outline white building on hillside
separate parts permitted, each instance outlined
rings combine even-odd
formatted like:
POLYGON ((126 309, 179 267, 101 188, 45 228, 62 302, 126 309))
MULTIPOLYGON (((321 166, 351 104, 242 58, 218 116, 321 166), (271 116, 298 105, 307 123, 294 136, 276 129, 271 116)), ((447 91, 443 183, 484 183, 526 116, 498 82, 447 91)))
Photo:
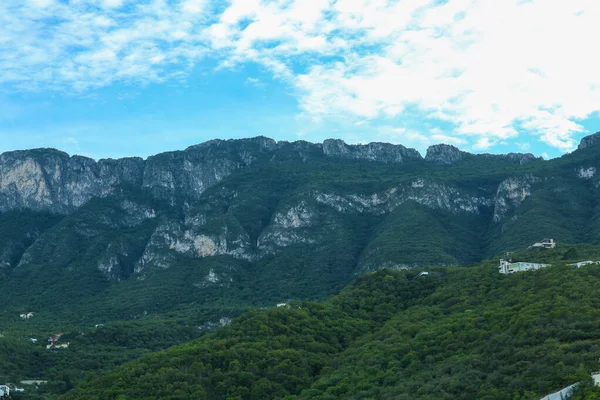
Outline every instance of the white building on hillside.
POLYGON ((542 241, 532 244, 534 245, 529 246, 530 250, 532 248, 541 248, 552 249, 556 247, 556 242, 552 239, 543 239, 542 241))
POLYGON ((570 266, 574 266, 578 268, 582 267, 583 266, 591 265, 593 264, 600 265, 600 261, 581 261, 583 262, 572 263, 574 264, 569 264, 570 266))
POLYGON ((8 386, 4 385, 0 385, 0 398, 7 398, 10 394, 10 390, 8 386))
POLYGON ((517 272, 536 270, 546 267, 550 266, 552 264, 546 264, 526 262, 519 262, 511 263, 508 261, 501 259, 500 261, 499 272, 503 274, 509 274, 517 272))

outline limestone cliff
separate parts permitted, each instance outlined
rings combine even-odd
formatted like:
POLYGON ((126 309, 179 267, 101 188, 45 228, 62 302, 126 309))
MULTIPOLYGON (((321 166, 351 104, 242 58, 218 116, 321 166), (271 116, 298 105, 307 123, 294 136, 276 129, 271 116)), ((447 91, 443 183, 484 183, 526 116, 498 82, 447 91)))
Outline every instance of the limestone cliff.
POLYGON ((585 136, 587 137, 582 138, 578 147, 578 150, 584 149, 589 147, 594 146, 600 143, 600 132, 591 135, 585 136))

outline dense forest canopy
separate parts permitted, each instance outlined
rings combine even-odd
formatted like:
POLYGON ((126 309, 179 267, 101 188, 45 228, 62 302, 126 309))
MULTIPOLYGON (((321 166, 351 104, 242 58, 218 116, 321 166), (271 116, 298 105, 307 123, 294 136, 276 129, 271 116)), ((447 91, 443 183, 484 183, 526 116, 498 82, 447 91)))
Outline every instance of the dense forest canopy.
POLYGON ((379 271, 358 279, 336 296, 322 303, 292 301, 285 307, 251 311, 238 318, 229 326, 187 344, 141 358, 103 374, 92 376, 61 398, 118 399, 321 399, 535 399, 582 379, 581 373, 599 369, 600 345, 600 266, 571 267, 569 255, 600 256, 599 249, 592 246, 560 246, 545 253, 535 249, 514 254, 535 261, 551 261, 553 266, 536 271, 504 275, 497 273, 497 260, 466 268, 431 268, 428 275, 419 275, 418 271, 379 271))

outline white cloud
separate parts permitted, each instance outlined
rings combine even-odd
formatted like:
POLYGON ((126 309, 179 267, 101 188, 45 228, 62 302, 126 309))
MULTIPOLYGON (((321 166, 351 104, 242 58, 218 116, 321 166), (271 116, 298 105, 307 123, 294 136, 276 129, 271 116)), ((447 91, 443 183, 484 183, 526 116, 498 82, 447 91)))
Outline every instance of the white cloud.
POLYGON ((140 3, 132 3, 122 0, 72 0, 68 3, 45 0, 32 0, 16 5, 0 4, 0 84, 22 90, 74 90, 81 91, 118 82, 139 83, 159 82, 188 70, 208 51, 199 35, 203 27, 198 22, 204 20, 202 13, 204 5, 203 1, 181 0, 172 3, 165 0, 150 0, 140 3))
POLYGON ((261 87, 265 86, 263 82, 259 79, 258 78, 248 77, 245 82, 246 85, 248 85, 256 87, 261 87))
POLYGON ((292 86, 307 120, 382 121, 390 126, 407 116, 448 123, 453 129, 447 132, 419 132, 430 141, 444 141, 457 145, 472 144, 481 151, 528 131, 544 143, 566 152, 575 146, 573 135, 585 131, 579 121, 600 110, 600 60, 594 52, 592 40, 600 14, 600 2, 593 0, 550 1, 544 0, 507 0, 492 2, 481 0, 303 0, 229 0, 224 4, 198 0, 147 0, 135 3, 127 0, 72 0, 63 3, 52 0, 30 0, 20 3, 0 2, 0 85, 23 90, 86 90, 119 82, 146 84, 181 77, 206 56, 219 59, 221 69, 254 62, 292 86))
POLYGON ((451 136, 447 135, 439 134, 435 134, 430 136, 432 142, 448 144, 458 146, 467 144, 467 140, 464 139, 460 137, 451 136))
POLYGON ((121 7, 123 4, 123 0, 101 0, 102 5, 106 7, 115 8, 121 7))
POLYGON ((387 119, 401 117, 408 108, 415 108, 430 118, 450 122, 455 128, 452 134, 455 144, 467 143, 463 137, 474 137, 476 150, 486 150, 505 139, 516 137, 523 129, 536 135, 545 143, 564 151, 574 148, 573 134, 584 131, 577 121, 600 109, 600 77, 597 73, 600 61, 589 48, 589 42, 580 39, 589 37, 600 14, 600 5, 592 0, 560 2, 510 0, 491 3, 480 0, 450 0, 442 4, 425 0, 397 1, 339 1, 319 2, 308 19, 309 23, 289 12, 297 2, 272 1, 267 4, 256 2, 235 2, 222 14, 220 45, 234 49, 233 59, 276 62, 280 69, 290 71, 291 81, 298 90, 300 108, 317 122, 326 118, 387 119), (308 65, 305 71, 295 72, 295 57, 299 52, 309 56, 339 56, 325 62, 321 59, 308 65), (275 38, 278 43, 265 48, 259 43, 275 38), (248 18, 253 22, 242 30, 238 24, 248 18), (311 39, 319 44, 311 47, 311 39))
POLYGON ((186 0, 181 3, 181 6, 184 12, 195 14, 198 14, 204 11, 205 7, 205 0, 186 0))
POLYGON ((486 150, 493 146, 498 142, 494 140, 484 136, 477 140, 477 142, 471 147, 476 150, 486 150))
POLYGON ((531 145, 530 143, 526 142, 525 143, 521 143, 517 142, 516 144, 520 151, 528 151, 530 149, 531 145))
POLYGON ((433 129, 434 133, 421 131, 399 127, 383 126, 378 129, 379 131, 377 136, 378 140, 382 140, 388 142, 402 144, 408 147, 414 147, 422 153, 424 154, 429 146, 440 143, 453 145, 461 148, 466 146, 468 144, 467 140, 462 138, 443 134, 441 130, 437 129, 433 129))
POLYGON ((39 8, 45 8, 50 6, 53 5, 54 1, 55 0, 28 0, 29 4, 34 7, 39 8))

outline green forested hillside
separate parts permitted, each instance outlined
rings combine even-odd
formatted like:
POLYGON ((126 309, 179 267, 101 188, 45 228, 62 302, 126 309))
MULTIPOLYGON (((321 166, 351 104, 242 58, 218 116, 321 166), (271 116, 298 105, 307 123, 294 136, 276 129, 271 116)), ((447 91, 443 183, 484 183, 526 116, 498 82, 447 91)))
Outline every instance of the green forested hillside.
MULTIPOLYGON (((468 266, 529 245, 547 236, 558 241, 559 249, 542 253, 516 252, 510 257, 526 260, 533 255, 543 262, 579 261, 597 256, 594 246, 600 244, 600 146, 590 146, 554 160, 484 155, 466 155, 449 165, 412 157, 399 163, 363 158, 327 157, 318 146, 305 143, 285 143, 269 149, 256 145, 265 138, 216 143, 201 145, 202 151, 173 152, 135 162, 142 168, 114 188, 68 209, 100 174, 78 187, 78 180, 56 188, 57 212, 15 208, 0 214, 0 382, 37 378, 53 381, 43 390, 60 394, 91 373, 105 372, 127 361, 194 339, 250 309, 260 310, 287 301, 324 301, 360 276, 384 269, 468 266), (45 350, 46 337, 62 331, 73 346, 60 352, 45 350), (34 318, 24 321, 18 315, 33 311, 34 318), (35 345, 26 340, 31 337, 41 340, 35 345), (105 323, 105 332, 93 327, 105 323), (569 245, 586 242, 590 247, 569 245)), ((433 312, 429 319, 469 327, 468 320, 455 321, 445 307, 457 299, 438 304, 427 286, 424 297, 406 298, 377 306, 387 317, 376 320, 363 310, 357 315, 335 305, 347 300, 354 289, 344 289, 340 297, 320 305, 303 304, 307 326, 317 323, 310 307, 321 307, 333 330, 323 338, 310 331, 304 340, 317 343, 305 357, 330 361, 334 354, 339 363, 315 368, 306 376, 277 395, 321 396, 325 387, 345 386, 332 371, 357 378, 345 360, 368 336, 394 332, 405 341, 414 339, 393 324, 407 324, 396 311, 410 302, 410 313, 433 312), (348 317, 356 329, 340 343, 334 326, 343 325, 348 317), (327 346, 326 357, 319 351, 327 346)), ((481 266, 472 271, 447 269, 445 277, 429 277, 438 296, 462 293, 475 309, 493 301, 464 291, 481 266)), ((209 397, 223 392, 219 379, 231 379, 220 374, 201 388, 209 397)), ((0 193, 1 208, 21 200, 17 187, 0 193)), ((526 387, 537 394, 568 379, 557 375, 538 388, 526 387)), ((390 381, 387 375, 378 382, 364 382, 366 393, 376 398, 371 389, 390 381)), ((483 347, 464 351, 492 359, 483 347)), ((251 318, 272 318, 268 311, 255 311, 251 318)), ((493 283, 519 281, 515 278, 494 277, 493 283)), ((41 149, 26 156, 33 160, 47 152, 41 149)), ((438 380, 418 384, 430 391, 438 380)), ((234 324, 240 343, 247 339, 234 324)), ((531 289, 516 286, 514 296, 531 289)), ((442 366, 426 364, 431 372, 442 366)), ((409 378, 428 380, 419 374, 409 378)), ((413 277, 408 271, 397 276, 413 277)), ((498 327, 483 324, 490 331, 498 327)), ((408 287, 418 281, 407 280, 408 287)))
POLYGON ((529 260, 546 259, 555 265, 542 270, 505 276, 497 273, 497 262, 487 262, 471 268, 434 268, 425 276, 418 276, 416 271, 380 271, 360 278, 333 298, 322 303, 291 302, 288 307, 252 311, 235 320, 232 325, 195 341, 133 361, 108 373, 90 377, 62 398, 67 399, 295 399, 535 399, 581 379, 581 371, 597 370, 600 353, 600 266, 589 266, 578 269, 564 265, 574 253, 599 257, 598 248, 588 246, 560 247, 545 255, 536 251, 514 253, 518 257, 527 256, 529 260))
POLYGON ((6 261, 0 267, 0 306, 6 310, 34 309, 72 312, 90 319, 126 319, 143 312, 168 312, 191 303, 237 306, 272 304, 290 298, 323 299, 361 274, 386 267, 397 268, 434 265, 466 265, 522 247, 548 236, 565 243, 600 243, 599 174, 582 178, 581 171, 594 171, 600 167, 599 147, 579 150, 554 161, 535 160, 521 165, 501 158, 468 157, 452 166, 413 161, 399 165, 361 160, 299 159, 294 151, 282 149, 275 159, 260 158, 254 165, 231 174, 196 197, 181 191, 168 200, 157 196, 152 190, 127 186, 105 198, 95 198, 65 216, 26 211, 1 214, 0 251, 6 261), (210 274, 220 282, 205 281, 210 274))

